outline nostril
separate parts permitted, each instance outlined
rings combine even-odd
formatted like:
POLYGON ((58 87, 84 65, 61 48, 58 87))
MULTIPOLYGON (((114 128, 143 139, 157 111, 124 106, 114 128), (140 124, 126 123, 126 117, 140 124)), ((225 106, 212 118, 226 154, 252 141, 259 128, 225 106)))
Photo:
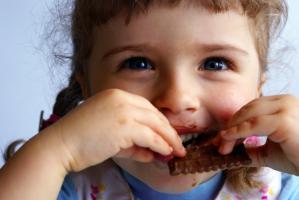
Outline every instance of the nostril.
POLYGON ((164 114, 166 116, 168 116, 180 114, 194 113, 198 110, 196 108, 192 108, 178 109, 177 110, 164 107, 162 108, 158 108, 160 112, 164 114))
POLYGON ((187 108, 186 111, 192 112, 196 112, 197 109, 195 108, 187 108))

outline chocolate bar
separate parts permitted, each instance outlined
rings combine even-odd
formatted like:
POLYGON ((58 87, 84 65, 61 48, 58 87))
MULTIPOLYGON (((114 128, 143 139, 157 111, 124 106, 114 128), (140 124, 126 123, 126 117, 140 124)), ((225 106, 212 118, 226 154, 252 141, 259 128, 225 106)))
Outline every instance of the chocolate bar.
POLYGON ((223 155, 218 152, 218 147, 212 144, 210 138, 212 137, 202 136, 201 137, 196 139, 197 140, 192 140, 190 144, 185 144, 187 152, 185 157, 181 158, 176 157, 169 161, 168 164, 169 170, 171 175, 175 175, 184 174, 206 172, 213 171, 221 169, 227 169, 239 167, 248 165, 252 162, 248 155, 244 146, 242 143, 235 146, 233 150, 230 154, 223 155))

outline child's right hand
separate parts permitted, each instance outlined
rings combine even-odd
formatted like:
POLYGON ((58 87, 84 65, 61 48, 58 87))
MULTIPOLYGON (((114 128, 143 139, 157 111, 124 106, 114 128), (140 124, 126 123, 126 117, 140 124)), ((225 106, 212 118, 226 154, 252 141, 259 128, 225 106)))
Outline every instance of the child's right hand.
POLYGON ((148 101, 144 98, 118 89, 110 89, 99 93, 90 98, 52 126, 51 134, 56 134, 61 141, 66 159, 67 166, 65 166, 67 171, 79 171, 96 164, 100 163, 113 156, 126 157, 143 162, 147 162, 153 160, 153 151, 163 155, 168 155, 173 153, 178 156, 183 156, 185 151, 180 138, 169 122, 167 118, 148 101))

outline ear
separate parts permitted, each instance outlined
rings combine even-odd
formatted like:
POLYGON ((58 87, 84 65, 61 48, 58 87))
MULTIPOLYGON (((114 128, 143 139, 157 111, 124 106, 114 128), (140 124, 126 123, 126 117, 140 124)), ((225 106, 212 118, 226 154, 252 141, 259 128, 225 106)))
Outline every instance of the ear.
POLYGON ((82 94, 84 99, 87 99, 89 96, 89 89, 87 80, 83 72, 79 72, 78 74, 77 72, 75 77, 79 84, 81 88, 82 94))
POLYGON ((262 93, 262 88, 266 80, 266 76, 264 72, 260 75, 259 87, 258 85, 258 91, 259 97, 263 96, 262 93))

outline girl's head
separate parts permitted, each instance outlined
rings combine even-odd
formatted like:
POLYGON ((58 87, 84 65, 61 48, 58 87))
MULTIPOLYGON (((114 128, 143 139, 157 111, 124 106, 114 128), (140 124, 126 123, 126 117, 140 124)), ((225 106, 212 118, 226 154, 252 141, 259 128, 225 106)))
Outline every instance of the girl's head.
MULTIPOLYGON (((285 9, 284 2, 279 0, 195 0, 191 1, 173 0, 76 0, 72 20, 73 57, 72 64, 72 75, 70 79, 70 86, 59 94, 54 110, 55 114, 63 115, 73 107, 77 101, 109 88, 119 88, 145 97, 165 115, 180 134, 188 132, 202 132, 208 129, 221 129, 232 115, 245 104, 261 95, 260 91, 267 64, 267 60, 269 49, 269 41, 279 25, 285 9)), ((169 176, 167 166, 157 161, 145 164, 127 160, 114 159, 118 165, 154 188, 159 191, 166 192, 181 192, 189 190, 195 185, 209 179, 215 172, 173 177, 169 176)), ((241 177, 246 170, 239 170, 236 177, 241 177)), ((245 183, 250 186, 250 178, 246 176, 245 183)))

